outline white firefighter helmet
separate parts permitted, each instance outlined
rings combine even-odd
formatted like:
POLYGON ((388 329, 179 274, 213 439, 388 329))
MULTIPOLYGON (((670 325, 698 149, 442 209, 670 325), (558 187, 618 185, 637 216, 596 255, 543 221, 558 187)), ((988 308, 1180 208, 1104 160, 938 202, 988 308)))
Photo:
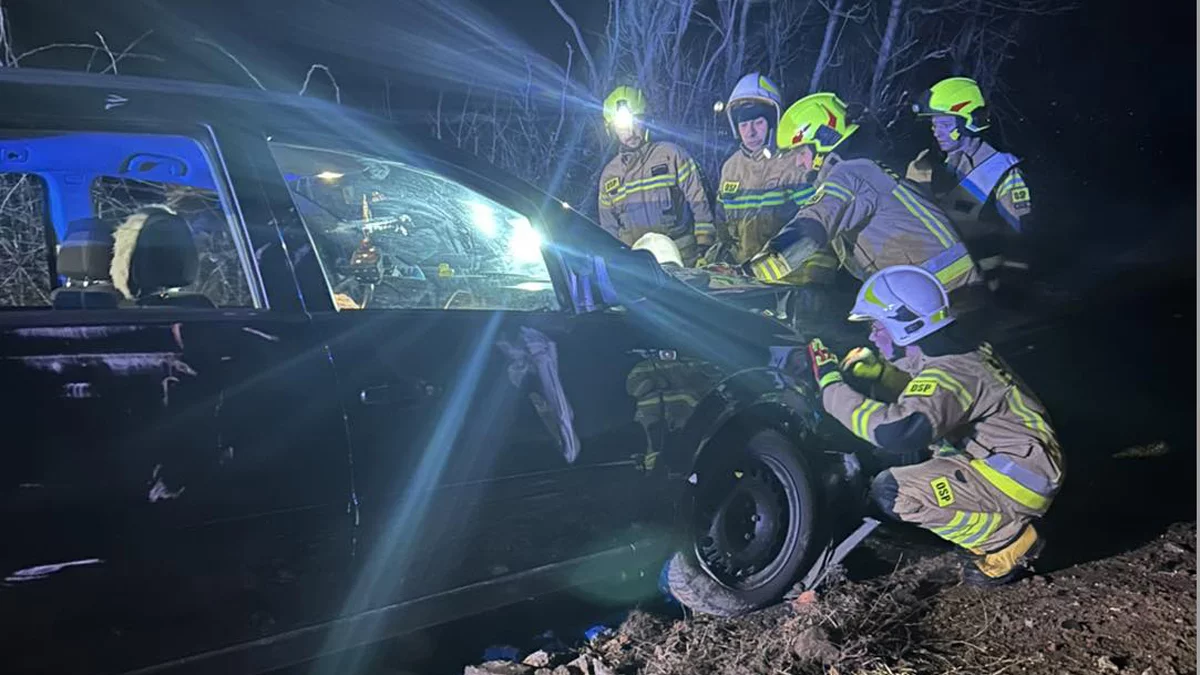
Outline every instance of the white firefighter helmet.
POLYGON ((949 312, 948 293, 935 275, 920 267, 909 265, 899 265, 882 269, 872 275, 863 283, 849 317, 849 321, 877 321, 888 331, 896 345, 905 346, 931 334, 953 322, 954 318, 949 312))
POLYGON ((647 250, 652 254, 660 265, 673 264, 683 268, 682 258, 678 247, 671 238, 663 234, 650 232, 640 237, 632 246, 632 250, 647 250))
POLYGON ((781 98, 778 87, 765 76, 757 72, 753 72, 742 77, 737 83, 724 107, 735 137, 738 133, 738 122, 742 119, 754 119, 747 115, 765 116, 772 129, 777 129, 781 113, 781 98))

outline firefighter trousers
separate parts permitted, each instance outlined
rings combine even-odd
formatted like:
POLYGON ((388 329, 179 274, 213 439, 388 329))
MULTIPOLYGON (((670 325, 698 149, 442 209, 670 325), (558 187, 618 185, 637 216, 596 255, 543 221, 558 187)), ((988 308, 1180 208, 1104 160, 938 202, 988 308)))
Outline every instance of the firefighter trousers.
POLYGON ((870 497, 888 516, 930 531, 956 545, 979 552, 992 552, 1005 546, 1017 538, 1028 523, 1045 511, 1036 511, 1015 501, 990 482, 971 465, 969 456, 960 454, 936 456, 918 464, 888 469, 878 474, 871 483, 870 497))

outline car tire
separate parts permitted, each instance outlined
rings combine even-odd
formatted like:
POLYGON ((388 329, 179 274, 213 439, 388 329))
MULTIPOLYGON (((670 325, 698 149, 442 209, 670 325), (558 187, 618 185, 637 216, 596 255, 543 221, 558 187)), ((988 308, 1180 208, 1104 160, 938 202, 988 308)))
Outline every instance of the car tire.
POLYGON ((695 612, 725 617, 743 614, 777 602, 808 567, 820 549, 817 486, 816 478, 802 452, 781 433, 771 428, 756 432, 744 443, 744 451, 710 473, 716 478, 699 487, 691 540, 669 560, 666 573, 668 587, 674 599, 695 612), (735 550, 740 543, 734 534, 748 542, 741 550, 735 550), (776 542, 754 542, 759 536, 772 538, 776 542), (742 521, 740 514, 749 513, 752 523, 742 521), (750 564, 746 569, 733 569, 742 564, 750 564), (750 572, 740 578, 738 572, 750 572))

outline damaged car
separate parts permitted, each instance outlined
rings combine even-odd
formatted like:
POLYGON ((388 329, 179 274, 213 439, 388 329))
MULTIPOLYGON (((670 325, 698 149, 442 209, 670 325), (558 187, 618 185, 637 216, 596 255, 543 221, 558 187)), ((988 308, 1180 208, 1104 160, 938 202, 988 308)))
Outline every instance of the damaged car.
POLYGON ((844 523, 845 439, 825 430, 806 370, 803 340, 783 322, 698 289, 664 272, 649 253, 631 250, 532 187, 432 140, 331 103, 244 89, 106 75, 7 69, 0 76, 7 105, 0 135, 0 304, 0 368, 12 394, 1 415, 10 433, 1 490, 5 533, 0 642, 10 672, 264 672, 516 602, 616 577, 657 574, 665 559, 672 594, 698 611, 732 615, 769 604, 820 572, 844 523))

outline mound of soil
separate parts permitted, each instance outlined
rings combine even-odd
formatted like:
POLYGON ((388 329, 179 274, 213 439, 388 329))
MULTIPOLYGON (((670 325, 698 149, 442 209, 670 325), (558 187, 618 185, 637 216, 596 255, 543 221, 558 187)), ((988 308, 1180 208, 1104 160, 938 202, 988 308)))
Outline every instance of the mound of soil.
POLYGON ((1196 582, 1195 523, 1173 525, 1157 539, 1126 553, 1033 577, 999 589, 979 589, 959 583, 959 559, 950 553, 900 562, 892 572, 863 581, 836 581, 817 594, 806 593, 790 603, 740 618, 725 620, 699 616, 684 620, 671 620, 634 612, 613 637, 592 644, 589 652, 615 672, 650 675, 729 674, 912 675, 930 673, 1008 673, 1174 675, 1196 672, 1196 582))

